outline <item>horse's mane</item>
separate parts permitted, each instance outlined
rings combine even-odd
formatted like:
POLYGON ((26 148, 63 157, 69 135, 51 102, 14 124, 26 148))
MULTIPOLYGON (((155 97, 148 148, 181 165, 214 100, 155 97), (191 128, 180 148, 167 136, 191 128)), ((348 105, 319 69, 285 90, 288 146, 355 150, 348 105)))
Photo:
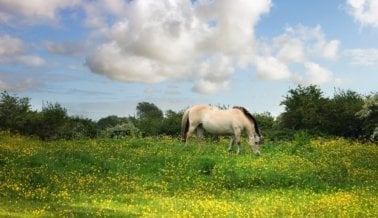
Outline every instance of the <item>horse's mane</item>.
POLYGON ((254 123, 255 132, 257 133, 260 138, 261 136, 260 131, 256 120, 252 114, 246 109, 244 107, 238 106, 234 106, 233 109, 238 109, 243 112, 250 121, 254 123))

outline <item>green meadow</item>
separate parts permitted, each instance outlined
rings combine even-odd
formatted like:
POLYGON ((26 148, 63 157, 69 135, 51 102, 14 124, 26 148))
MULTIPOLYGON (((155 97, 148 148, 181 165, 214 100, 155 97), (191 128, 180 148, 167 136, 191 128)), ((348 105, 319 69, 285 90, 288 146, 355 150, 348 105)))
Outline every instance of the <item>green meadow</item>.
POLYGON ((193 139, 187 147, 178 139, 167 137, 81 140, 44 142, 40 140, 0 133, 0 217, 378 217, 378 145, 367 142, 352 141, 340 138, 328 139, 310 139, 305 133, 297 134, 292 141, 271 142, 267 141, 261 149, 262 156, 253 156, 244 141, 244 154, 238 155, 234 152, 227 152, 228 140, 222 139, 215 141, 193 139))

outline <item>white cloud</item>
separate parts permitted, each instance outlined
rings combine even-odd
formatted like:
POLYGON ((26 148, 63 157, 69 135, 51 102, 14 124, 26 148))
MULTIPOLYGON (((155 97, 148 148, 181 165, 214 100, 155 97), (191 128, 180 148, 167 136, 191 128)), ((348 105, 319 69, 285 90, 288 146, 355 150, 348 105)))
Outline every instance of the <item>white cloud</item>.
POLYGON ((273 38, 271 43, 262 43, 261 47, 264 48, 255 59, 256 70, 260 78, 271 80, 290 80, 296 83, 311 84, 321 84, 333 81, 332 77, 333 73, 329 70, 314 62, 319 59, 328 60, 333 60, 337 58, 339 51, 340 42, 337 40, 327 40, 320 25, 313 27, 308 27, 301 25, 294 27, 287 26, 283 34, 273 38), (304 72, 295 72, 295 75, 290 69, 294 64, 297 69, 303 67, 304 72))
POLYGON ((306 70, 306 77, 302 82, 302 83, 307 84, 316 84, 318 85, 327 83, 332 82, 333 78, 332 72, 316 63, 308 62, 309 63, 305 63, 304 66, 306 70))
POLYGON ((285 39, 280 39, 278 40, 282 42, 277 42, 275 43, 280 44, 276 46, 280 48, 277 53, 277 57, 282 60, 286 62, 302 62, 305 58, 305 53, 304 46, 302 41, 295 38, 286 38, 285 36, 285 39))
MULTIPOLYGON (((231 58, 223 55, 221 56, 212 56, 212 57, 208 59, 203 61, 195 71, 196 72, 194 76, 197 77, 202 78, 206 80, 215 82, 220 81, 224 81, 228 79, 230 75, 234 72, 234 67, 231 58)), ((195 79, 197 78, 192 78, 195 79)))
MULTIPOLYGON (((263 14, 268 13, 272 5, 272 0, 259 0, 255 1, 243 0, 234 1, 224 0, 202 0, 192 1, 152 0, 134 1, 112 0, 49 0, 32 0, 24 2, 5 0, 0 2, 0 21, 9 24, 59 24, 60 13, 64 10, 82 11, 86 14, 82 23, 91 29, 87 39, 95 48, 86 59, 86 64, 92 72, 125 82, 133 82, 156 83, 168 80, 182 80, 194 82, 193 90, 202 93, 213 93, 230 88, 230 76, 239 68, 256 67, 258 77, 267 80, 290 80, 297 81, 290 68, 294 65, 302 65, 305 70, 300 76, 302 81, 324 82, 327 74, 332 76, 332 72, 315 63, 317 59, 330 60, 337 58, 340 44, 339 40, 327 40, 321 26, 309 27, 301 25, 294 27, 288 26, 281 35, 274 38, 268 43, 262 43, 255 39, 254 28, 263 14)), ((5 37, 0 35, 0 63, 19 63, 32 66, 39 66, 45 64, 45 60, 36 55, 31 55, 25 43, 20 39, 5 35, 5 37)), ((44 45, 51 54, 70 55, 84 54, 87 47, 77 42, 67 42, 59 43, 48 41, 44 45)))
POLYGON ((87 27, 95 28, 93 29, 100 30, 106 34, 109 29, 108 18, 113 17, 117 19, 117 20, 127 16, 129 12, 127 6, 129 1, 121 0, 95 0, 89 2, 85 1, 80 5, 85 12, 86 16, 84 23, 87 27))
POLYGON ((374 27, 378 27, 378 1, 376 0, 347 0, 346 2, 348 9, 348 13, 358 22, 362 25, 364 26, 366 25, 370 25, 374 27))
POLYGON ((372 49, 350 49, 345 51, 344 54, 345 55, 350 58, 351 58, 351 62, 352 64, 361 65, 368 65, 366 66, 373 65, 378 65, 378 49, 370 48, 372 49))
POLYGON ((88 58, 86 64, 93 72, 104 75, 110 78, 127 82, 140 82, 155 83, 170 79, 192 80, 195 84, 193 90, 203 93, 212 93, 229 88, 229 77, 234 73, 235 69, 246 63, 248 59, 253 59, 255 42, 254 37, 254 28, 261 15, 269 11, 271 4, 270 0, 249 1, 245 0, 233 1, 222 0, 218 1, 208 1, 202 0, 194 2, 188 1, 164 1, 146 0, 144 1, 134 1, 118 6, 124 8, 125 14, 114 11, 113 15, 117 18, 110 26, 103 21, 104 13, 110 13, 109 10, 103 11, 87 8, 87 13, 98 18, 98 22, 92 24, 93 27, 100 28, 106 38, 105 42, 88 58))
POLYGON ((217 55, 205 60, 194 70, 193 69, 194 74, 192 80, 194 80, 195 84, 192 90, 204 94, 214 94, 219 91, 228 90, 230 86, 229 78, 232 73, 234 73, 234 65, 231 58, 223 55, 217 55))
POLYGON ((122 52, 121 48, 114 42, 105 44, 98 48, 96 52, 91 56, 87 59, 87 64, 94 73, 104 74, 110 78, 126 82, 138 82, 155 83, 160 82, 164 80, 168 77, 168 73, 173 74, 172 68, 168 68, 165 64, 157 61, 153 59, 148 59, 140 56, 129 54, 122 52))
POLYGON ((33 55, 28 54, 27 49, 28 47, 21 39, 17 38, 7 35, 0 35, 0 63, 11 64, 22 64, 30 66, 40 66, 44 64, 45 64, 45 60, 39 56, 33 55))
POLYGON ((328 69, 319 65, 319 64, 312 62, 306 62, 305 64, 304 62, 305 73, 303 74, 293 74, 291 79, 295 82, 299 84, 306 85, 320 85, 330 83, 337 85, 339 85, 343 82, 340 78, 336 78, 334 77, 332 72, 328 69))
POLYGON ((20 77, 0 72, 0 91, 8 91, 15 92, 24 91, 29 89, 34 88, 38 86, 38 82, 35 79, 26 77, 20 78, 20 77))
POLYGON ((270 80, 279 80, 286 79, 290 78, 291 74, 291 73, 287 65, 283 62, 278 59, 271 56, 266 56, 268 57, 257 57, 256 62, 256 69, 259 77, 263 79, 270 80))
POLYGON ((58 15, 59 10, 69 7, 77 6, 82 0, 30 0, 24 1, 6 0, 2 0, 0 3, 0 21, 6 23, 10 25, 19 24, 27 24, 50 23, 56 23, 58 15))
POLYGON ((321 56, 324 58, 329 59, 333 59, 337 57, 338 56, 338 52, 340 43, 340 41, 336 40, 331 40, 330 42, 326 43, 325 44, 321 46, 321 56))
POLYGON ((340 43, 338 40, 332 40, 328 41, 325 36, 322 30, 320 24, 312 28, 301 25, 294 28, 292 27, 287 27, 284 33, 278 36, 273 39, 273 50, 276 54, 277 58, 287 62, 294 62, 298 63, 306 61, 313 58, 321 58, 329 60, 335 59, 337 57, 340 43))
POLYGON ((23 41, 19 39, 5 34, 6 35, 0 35, 0 58, 4 58, 8 56, 18 55, 24 52, 24 46, 25 48, 23 41))
POLYGON ((228 90, 230 87, 230 82, 228 81, 219 82, 215 82, 207 80, 200 80, 193 86, 192 90, 199 93, 204 94, 214 94, 222 90, 228 90))

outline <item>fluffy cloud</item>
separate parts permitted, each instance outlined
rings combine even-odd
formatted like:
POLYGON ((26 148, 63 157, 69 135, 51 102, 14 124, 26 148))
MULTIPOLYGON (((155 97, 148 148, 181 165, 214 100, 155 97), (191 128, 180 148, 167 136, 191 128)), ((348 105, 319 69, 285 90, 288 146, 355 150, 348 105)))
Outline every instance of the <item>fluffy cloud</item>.
POLYGON ((287 27, 284 33, 278 36, 273 39, 273 48, 276 52, 278 58, 284 61, 289 62, 304 62, 304 61, 312 58, 316 58, 333 59, 337 57, 339 45, 339 40, 333 40, 327 41, 325 36, 319 24, 313 28, 300 25, 294 28, 292 27, 287 27))
POLYGON ((361 65, 378 65, 378 49, 349 49, 351 50, 346 50, 343 54, 352 59, 352 64, 361 65))
POLYGON ((306 77, 293 77, 298 80, 297 82, 301 84, 309 85, 310 84, 323 84, 328 83, 334 81, 332 72, 316 63, 308 62, 304 64, 306 77))
MULTIPOLYGON (((69 13, 71 8, 82 19, 81 11, 85 16, 80 22, 91 31, 86 40, 95 48, 86 58, 86 65, 92 72, 106 76, 112 79, 127 82, 157 83, 168 80, 181 80, 190 81, 194 84, 192 90, 201 93, 210 94, 231 88, 230 77, 238 69, 254 66, 259 78, 270 80, 290 80, 303 83, 324 83, 332 80, 332 72, 316 63, 317 59, 330 60, 337 58, 339 50, 339 40, 327 40, 320 26, 311 27, 299 26, 286 28, 282 34, 274 38, 268 43, 263 43, 255 37, 254 28, 263 14, 268 13, 272 5, 271 0, 258 0, 254 1, 244 0, 231 1, 227 0, 199 0, 193 1, 151 0, 135 1, 113 0, 53 0, 49 1, 33 0, 22 2, 5 0, 0 2, 0 21, 9 25, 26 24, 59 24, 60 13, 69 13), (291 70, 293 65, 301 65, 304 70, 301 74, 291 70)), ((18 38, 0 35, 0 63, 19 63, 35 66, 43 65, 45 61, 39 56, 30 54, 24 42, 18 38)), ((67 42, 59 43, 48 41, 44 46, 51 54, 66 55, 83 55, 88 47, 77 42, 67 42)), ((349 1, 351 5, 357 5, 356 1, 349 1)))
POLYGON ((10 91, 14 92, 23 91, 33 88, 37 87, 39 85, 37 81, 35 79, 25 76, 24 74, 22 78, 21 78, 12 74, 0 72, 0 91, 7 90, 5 91, 10 91))
POLYGON ((23 41, 17 38, 12 37, 8 35, 0 35, 0 57, 5 58, 3 57, 18 55, 22 53, 23 53, 24 48, 24 44, 23 41))
POLYGON ((347 0, 346 2, 348 9, 349 14, 354 17, 354 19, 358 22, 363 25, 370 25, 374 27, 378 27, 378 1, 374 0, 347 0))
POLYGON ((12 24, 16 23, 21 24, 26 24, 49 23, 56 23, 59 10, 64 9, 68 7, 72 7, 79 4, 81 0, 48 0, 50 1, 40 0, 17 1, 11 0, 2 0, 0 3, 0 21, 8 24, 12 24))
POLYGON ((291 73, 287 65, 283 62, 278 59, 271 56, 267 56, 265 57, 257 57, 256 62, 256 69, 259 77, 263 79, 270 80, 278 80, 287 79, 291 77, 291 73))
POLYGON ((201 80, 197 82, 196 83, 193 87, 192 90, 199 93, 208 94, 213 94, 219 92, 219 90, 228 90, 230 87, 230 83, 229 81, 215 82, 207 80, 201 80))
POLYGON ((28 47, 21 39, 17 38, 7 35, 0 35, 0 63, 7 64, 22 64, 30 66, 40 66, 44 64, 45 60, 40 57, 35 55, 31 55, 27 53, 27 47, 28 47))
MULTIPOLYGON (((25 42, 18 38, 13 37, 8 35, 0 35, 0 65, 7 67, 6 65, 24 65, 28 67, 28 71, 32 67, 37 67, 45 64, 45 60, 38 56, 28 54, 28 46, 25 42)), ((23 91, 32 88, 36 87, 38 83, 32 78, 28 75, 16 73, 6 73, 2 72, 4 68, 0 68, 0 91, 4 90, 11 91, 23 91)))
MULTIPOLYGON (((101 29, 105 31, 106 40, 87 60, 86 65, 94 72, 115 79, 127 82, 148 82, 153 83, 171 79, 193 80, 194 84, 193 90, 202 93, 211 93, 229 88, 229 78, 239 66, 254 54, 254 27, 262 14, 269 11, 271 4, 270 0, 249 1, 245 0, 233 1, 222 0, 218 1, 199 0, 194 2, 190 1, 162 1, 147 0, 143 1, 132 1, 127 4, 122 4, 126 14, 114 12, 113 15, 118 19, 107 28, 103 21, 93 25, 101 26, 101 29)), ((98 14, 101 12, 92 10, 90 14, 98 14)))
POLYGON ((255 58, 255 64, 257 72, 260 78, 270 80, 277 80, 288 79, 296 83, 307 84, 321 84, 334 81, 332 77, 333 73, 313 61, 318 59, 329 60, 333 60, 337 58, 339 51, 339 46, 340 42, 337 40, 327 40, 320 26, 310 27, 300 25, 296 27, 287 27, 283 34, 273 38, 271 43, 262 45, 263 49, 257 58, 255 58), (292 65, 303 66, 304 70, 302 73, 298 72, 294 73, 290 68, 292 65))
POLYGON ((160 82, 175 75, 174 69, 168 65, 162 62, 152 59, 145 58, 141 56, 130 54, 125 54, 119 46, 114 42, 105 44, 98 48, 96 52, 92 56, 87 59, 87 64, 94 73, 104 74, 110 78, 126 82, 138 82, 155 83, 160 82))
MULTIPOLYGON (((229 78, 238 67, 244 67, 251 63, 255 50, 254 27, 262 15, 268 12, 271 6, 271 0, 260 0, 252 2, 247 0, 229 1, 225 0, 213 1, 209 0, 187 1, 162 1, 146 0, 142 1, 102 0, 89 1, 83 0, 53 0, 49 1, 33 0, 21 3, 16 1, 5 0, 0 2, 0 21, 9 25, 20 25, 60 24, 60 13, 78 13, 83 10, 85 17, 81 22, 92 31, 89 40, 98 47, 87 58, 86 65, 95 73, 101 74, 113 79, 128 82, 138 82, 155 83, 173 79, 192 81, 194 85, 193 90, 207 94, 230 88, 229 78)), ((19 63, 36 66, 44 64, 44 60, 38 56, 29 54, 23 40, 8 36, 2 41, 6 41, 0 50, 1 63, 19 63), (6 44, 13 44, 12 48, 8 48, 6 44)), ((69 56, 82 54, 85 46, 75 42, 67 42, 59 43, 48 41, 43 44, 49 53, 69 56)))

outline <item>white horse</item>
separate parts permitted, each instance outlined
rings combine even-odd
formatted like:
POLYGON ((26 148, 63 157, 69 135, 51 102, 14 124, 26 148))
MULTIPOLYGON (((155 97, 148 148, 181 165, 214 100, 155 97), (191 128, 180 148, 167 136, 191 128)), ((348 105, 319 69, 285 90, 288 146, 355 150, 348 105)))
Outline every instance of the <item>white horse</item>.
POLYGON ((228 149, 230 152, 234 143, 238 144, 238 153, 242 152, 241 151, 240 143, 241 139, 241 134, 244 130, 247 134, 249 139, 249 144, 252 150, 256 155, 260 155, 259 146, 262 142, 263 138, 260 133, 256 120, 244 107, 233 107, 232 109, 222 110, 206 105, 198 105, 187 109, 184 113, 182 119, 182 136, 186 146, 189 138, 197 128, 197 135, 202 135, 204 129, 205 130, 210 133, 220 135, 231 135, 231 140, 228 149))

